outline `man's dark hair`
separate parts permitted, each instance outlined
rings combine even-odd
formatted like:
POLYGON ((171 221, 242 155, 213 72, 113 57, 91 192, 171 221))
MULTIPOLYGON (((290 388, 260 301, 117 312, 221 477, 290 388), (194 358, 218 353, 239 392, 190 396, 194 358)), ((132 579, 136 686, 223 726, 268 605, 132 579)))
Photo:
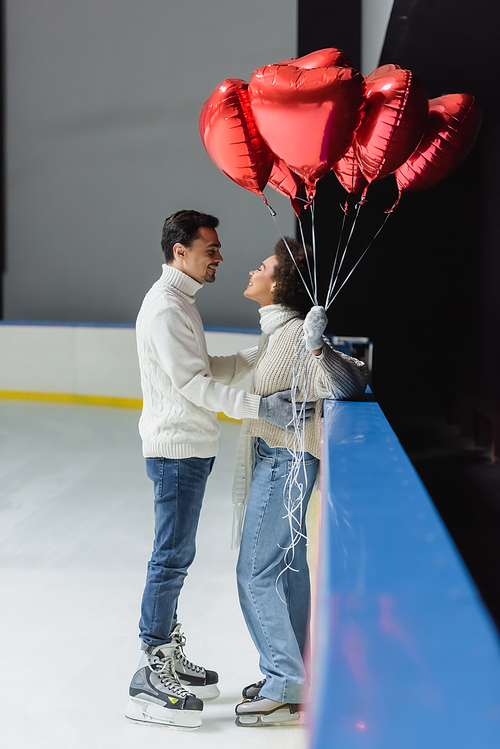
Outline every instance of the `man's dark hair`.
MULTIPOLYGON (((311 300, 297 269, 297 265, 306 283, 310 280, 306 257, 302 244, 290 237, 284 237, 277 242, 274 248, 274 253, 277 259, 277 263, 274 269, 273 278, 276 284, 273 294, 274 304, 281 304, 291 309, 299 312, 305 317, 312 305, 311 300), (287 248, 287 243, 293 255, 294 261, 287 248)), ((312 249, 306 244, 307 257, 312 271, 312 249)))
POLYGON ((173 247, 177 242, 189 248, 198 236, 198 232, 201 227, 207 227, 215 229, 219 224, 219 219, 212 215, 203 213, 193 210, 181 210, 173 214, 166 219, 164 223, 161 241, 161 245, 167 264, 171 264, 174 259, 173 247))

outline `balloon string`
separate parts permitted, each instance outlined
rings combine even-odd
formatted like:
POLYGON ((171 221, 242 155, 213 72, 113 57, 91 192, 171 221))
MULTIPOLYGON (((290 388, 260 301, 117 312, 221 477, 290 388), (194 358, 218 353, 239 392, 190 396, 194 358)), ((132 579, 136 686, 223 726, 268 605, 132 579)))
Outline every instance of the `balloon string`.
POLYGON ((305 288, 310 298, 313 305, 317 304, 314 300, 310 290, 301 272, 286 240, 279 227, 275 216, 272 216, 277 228, 279 233, 285 244, 292 260, 295 266, 305 288))
POLYGON ((346 223, 347 211, 344 211, 343 219, 336 250, 333 264, 330 278, 326 300, 326 304, 328 301, 328 297, 330 293, 335 276, 335 270, 339 254, 342 239, 346 223))
POLYGON ((314 199, 310 205, 311 213, 312 241, 313 255, 314 281, 314 303, 317 307, 318 304, 317 289, 317 274, 316 251, 316 238, 315 227, 314 204, 314 199))
POLYGON ((268 209, 271 216, 274 217, 276 216, 276 212, 268 202, 266 197, 262 192, 262 197, 266 206, 268 209))
POLYGON ((332 296, 338 281, 343 264, 355 229, 359 215, 362 203, 358 203, 354 220, 351 227, 350 233, 343 251, 343 254, 336 272, 334 280, 328 290, 327 299, 325 306, 326 311, 333 301, 332 296))
POLYGON ((307 353, 303 340, 292 358, 291 364, 292 378, 291 398, 295 414, 292 421, 293 431, 293 449, 288 448, 290 454, 289 469, 284 490, 283 501, 285 513, 282 518, 287 521, 290 535, 290 541, 287 546, 278 546, 284 551, 283 560, 283 568, 277 577, 275 583, 275 589, 281 601, 286 604, 286 600, 282 597, 279 587, 280 578, 288 571, 295 572, 300 571, 294 566, 295 548, 302 538, 307 546, 308 540, 303 529, 304 505, 304 496, 308 486, 308 480, 305 465, 305 404, 308 398, 308 380, 307 353), (301 403, 297 413, 298 399, 301 403), (301 482, 301 470, 304 477, 301 482))
POLYGON ((366 254, 369 249, 384 227, 392 213, 388 212, 381 226, 367 246, 362 254, 344 281, 330 301, 326 304, 328 305, 324 309, 328 309, 336 298, 350 277, 366 254))
POLYGON ((306 260, 309 276, 311 284, 311 288, 315 287, 314 286, 310 265, 308 254, 306 250, 306 245, 303 227, 301 219, 299 214, 298 220, 302 241, 302 243, 306 260))

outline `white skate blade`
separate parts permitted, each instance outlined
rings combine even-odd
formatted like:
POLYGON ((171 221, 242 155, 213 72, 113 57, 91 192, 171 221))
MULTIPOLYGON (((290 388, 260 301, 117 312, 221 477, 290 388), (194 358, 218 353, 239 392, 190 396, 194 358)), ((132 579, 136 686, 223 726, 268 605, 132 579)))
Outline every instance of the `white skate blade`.
POLYGON ((192 730, 202 725, 201 716, 201 711, 179 710, 172 710, 153 703, 135 698, 131 698, 125 713, 125 716, 131 720, 146 723, 153 723, 173 727, 177 727, 189 730, 192 730))
POLYGON ((220 694, 217 684, 212 684, 200 686, 194 686, 184 681, 180 677, 180 682, 185 689, 196 696, 196 697, 205 701, 216 699, 220 694))
POLYGON ((304 723, 304 713, 300 712, 296 713, 290 713, 288 708, 284 708, 267 715, 237 715, 235 722, 237 726, 244 727, 287 726, 300 725, 304 723))

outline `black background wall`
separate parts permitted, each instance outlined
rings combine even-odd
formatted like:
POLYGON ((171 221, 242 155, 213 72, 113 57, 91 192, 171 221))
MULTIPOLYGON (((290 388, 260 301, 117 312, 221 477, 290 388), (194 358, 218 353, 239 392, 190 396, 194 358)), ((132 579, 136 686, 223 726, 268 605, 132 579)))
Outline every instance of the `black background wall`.
MULTIPOLYGON (((477 96, 484 112, 480 137, 463 163, 441 183, 423 192, 406 195, 329 312, 330 328, 335 333, 370 336, 374 343, 373 389, 438 508, 471 571, 491 612, 500 624, 498 585, 500 581, 500 466, 491 463, 489 454, 461 436, 448 422, 467 396, 479 393, 500 396, 500 173, 498 116, 500 96, 500 6, 496 0, 479 0, 471 4, 454 0, 395 0, 380 63, 397 63, 421 78, 430 99, 446 93, 466 92, 477 96)), ((305 0, 299 3, 299 55, 327 46, 341 47, 358 66, 360 51, 360 2, 305 0)), ((316 215, 317 236, 322 266, 328 268, 343 218, 339 207, 346 195, 333 176, 319 182, 316 215)), ((370 188, 358 244, 361 249, 375 232, 397 192, 391 177, 370 188)))
MULTIPOLYGON (((413 71, 423 82, 430 99, 445 93, 464 92, 475 94, 483 107, 483 125, 479 139, 462 165, 438 185, 423 192, 406 195, 331 310, 331 328, 337 332, 369 335, 374 340, 376 361, 374 383, 378 396, 389 407, 410 391, 416 396, 441 398, 453 389, 487 387, 498 392, 500 298, 494 281, 499 278, 497 228, 498 181, 495 166, 499 156, 496 142, 499 84, 495 75, 500 56, 498 37, 500 6, 493 0, 481 0, 472 6, 444 0, 438 4, 429 0, 396 0, 380 63, 394 62, 413 71)), ((340 46, 359 66, 360 46, 360 2, 299 2, 299 56, 322 46, 340 46)), ((318 243, 326 270, 334 250, 343 215, 339 207, 347 196, 332 175, 319 182, 316 216, 318 243)), ((358 223, 360 250, 372 237, 397 194, 390 178, 369 188, 369 202, 358 223)))

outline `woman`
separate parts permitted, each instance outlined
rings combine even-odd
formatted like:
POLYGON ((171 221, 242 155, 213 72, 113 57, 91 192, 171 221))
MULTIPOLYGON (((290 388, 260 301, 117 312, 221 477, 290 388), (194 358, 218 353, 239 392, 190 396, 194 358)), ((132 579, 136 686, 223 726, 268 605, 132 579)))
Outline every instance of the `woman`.
POLYGON ((252 380, 252 392, 263 396, 290 388, 297 401, 315 401, 314 416, 308 423, 291 425, 285 430, 260 420, 244 420, 239 449, 233 496, 238 526, 244 517, 237 571, 239 599, 246 623, 260 656, 260 666, 264 679, 243 689, 244 701, 236 706, 236 724, 246 726, 271 725, 297 722, 301 719, 300 704, 304 685, 303 656, 306 644, 309 611, 310 587, 306 553, 305 514, 318 471, 320 452, 320 422, 323 398, 356 398, 364 392, 366 384, 366 364, 333 350, 322 336, 327 320, 324 308, 313 307, 301 277, 308 278, 308 269, 303 247, 288 236, 275 244, 274 253, 252 272, 244 296, 259 303, 262 333, 252 380), (295 264, 288 249, 294 254, 295 264))

